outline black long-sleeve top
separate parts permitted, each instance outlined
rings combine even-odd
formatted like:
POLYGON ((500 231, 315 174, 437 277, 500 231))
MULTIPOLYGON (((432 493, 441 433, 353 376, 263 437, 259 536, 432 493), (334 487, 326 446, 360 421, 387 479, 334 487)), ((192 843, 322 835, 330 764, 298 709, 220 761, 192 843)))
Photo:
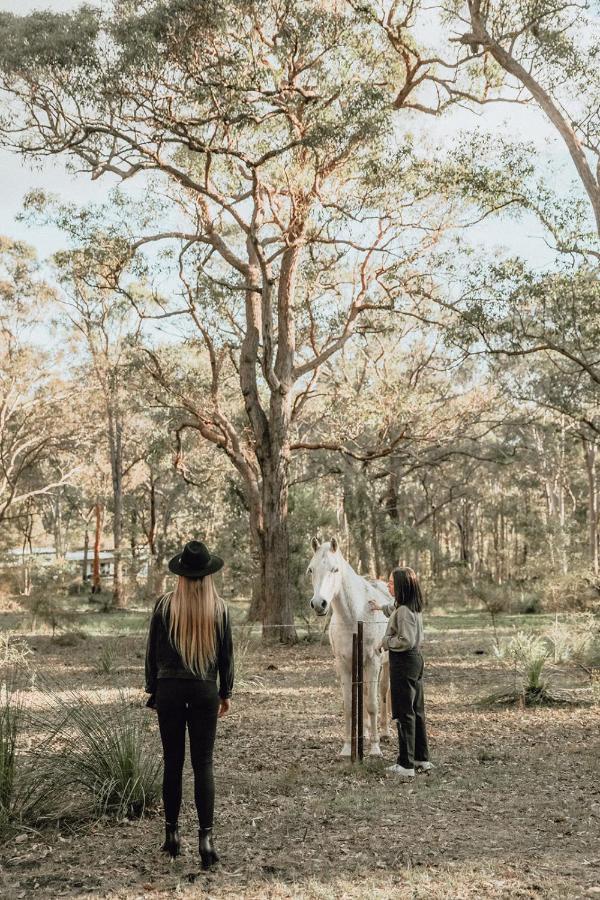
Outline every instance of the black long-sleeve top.
POLYGON ((209 667, 203 679, 187 668, 179 652, 170 639, 168 631, 168 606, 166 613, 166 621, 158 600, 150 622, 145 661, 145 692, 151 695, 148 705, 152 705, 153 697, 156 691, 157 678, 177 678, 207 681, 219 681, 219 694, 222 699, 231 698, 234 681, 234 657, 232 635, 229 613, 226 608, 222 620, 217 626, 217 653, 214 661, 209 667))

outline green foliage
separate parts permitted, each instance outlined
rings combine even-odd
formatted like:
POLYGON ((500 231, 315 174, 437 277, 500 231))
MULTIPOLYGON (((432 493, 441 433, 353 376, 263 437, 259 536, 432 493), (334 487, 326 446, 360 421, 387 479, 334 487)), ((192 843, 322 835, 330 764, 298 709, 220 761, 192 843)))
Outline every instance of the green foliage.
POLYGON ((55 813, 62 816, 110 815, 119 818, 140 816, 157 800, 160 757, 150 733, 148 711, 137 708, 125 694, 120 692, 115 702, 103 704, 85 691, 46 688, 49 710, 45 717, 45 724, 49 731, 49 737, 38 753, 39 763, 46 771, 51 783, 60 789, 63 798, 72 797, 72 805, 66 804, 55 813))
POLYGON ((95 61, 95 44, 100 28, 97 12, 90 6, 83 6, 72 13, 54 13, 47 11, 35 11, 26 16, 3 12, 0 16, 0 66, 8 73, 20 73, 26 68, 37 71, 47 68, 68 70, 93 66, 95 61))
POLYGON ((54 637, 55 644, 61 647, 74 647, 79 645, 88 639, 87 633, 81 629, 74 628, 70 630, 64 631, 54 637))
POLYGON ((32 652, 31 648, 27 641, 11 630, 0 632, 0 677, 6 677, 6 673, 10 671, 12 667, 17 667, 21 670, 29 668, 29 658, 32 652))
POLYGON ((240 623, 235 626, 234 634, 235 654, 235 676, 236 686, 242 690, 247 690, 260 685, 262 682, 262 678, 252 671, 252 653, 255 642, 255 638, 253 634, 254 628, 253 623, 240 623))
POLYGON ((34 763, 33 754, 25 754, 23 737, 27 720, 21 683, 24 672, 19 661, 1 671, 0 694, 0 838, 6 838, 21 824, 35 824, 47 809, 53 793, 52 785, 47 782, 46 774, 34 763))
POLYGON ((551 627, 546 630, 545 635, 551 646, 555 664, 574 662, 584 666, 596 664, 600 661, 600 620, 590 612, 582 616, 575 617, 571 616, 561 618, 557 615, 551 627))
POLYGON ((542 702, 547 693, 548 682, 544 675, 544 670, 550 656, 547 642, 537 635, 520 631, 510 639, 495 646, 496 655, 514 672, 516 678, 521 679, 523 695, 527 703, 542 702))
POLYGON ((118 658, 118 645, 116 641, 112 641, 103 643, 96 667, 99 674, 111 674, 115 672, 117 668, 118 658))
POLYGON ((23 706, 21 694, 11 683, 5 683, 0 686, 0 832, 4 831, 15 813, 16 771, 17 747, 23 721, 23 706))

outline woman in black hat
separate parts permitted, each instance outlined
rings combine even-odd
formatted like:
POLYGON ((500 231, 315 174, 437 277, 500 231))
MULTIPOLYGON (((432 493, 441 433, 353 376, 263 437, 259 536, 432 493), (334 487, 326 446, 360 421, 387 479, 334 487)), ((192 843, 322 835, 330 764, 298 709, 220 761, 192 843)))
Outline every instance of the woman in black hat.
POLYGON ((212 575, 223 566, 223 559, 211 554, 203 543, 191 540, 169 563, 169 570, 179 576, 175 590, 161 597, 155 606, 150 625, 145 662, 146 692, 151 695, 146 705, 157 710, 164 757, 163 796, 166 836, 162 849, 173 857, 180 853, 178 818, 181 804, 186 725, 189 733, 191 761, 194 773, 195 802, 199 820, 199 849, 203 868, 208 868, 219 860, 212 841, 214 801, 214 784, 212 758, 218 720, 229 712, 234 675, 233 645, 228 610, 214 588, 212 575))

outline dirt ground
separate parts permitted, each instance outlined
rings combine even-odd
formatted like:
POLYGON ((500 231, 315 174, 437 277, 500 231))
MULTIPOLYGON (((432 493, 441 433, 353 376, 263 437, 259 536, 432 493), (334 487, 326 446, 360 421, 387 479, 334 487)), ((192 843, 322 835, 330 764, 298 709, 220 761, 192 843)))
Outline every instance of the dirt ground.
MULTIPOLYGON (((242 662, 243 675, 230 716, 220 724, 216 752, 217 807, 215 833, 223 864, 214 873, 204 874, 199 867, 189 764, 187 763, 181 826, 185 852, 178 860, 168 861, 158 850, 163 835, 160 811, 132 823, 97 822, 27 833, 0 849, 0 895, 7 900, 22 898, 232 898, 332 900, 336 898, 567 898, 600 897, 600 706, 483 710, 473 700, 510 682, 491 652, 491 634, 484 619, 446 616, 431 620, 426 651, 426 698, 435 772, 402 785, 384 770, 395 757, 392 743, 383 744, 385 758, 354 767, 338 758, 342 728, 341 702, 328 643, 302 643, 292 648, 251 646, 242 662)), ((143 619, 137 629, 128 622, 117 672, 100 675, 95 661, 109 637, 96 633, 72 647, 60 647, 47 635, 29 636, 38 670, 55 674, 102 697, 117 687, 137 689, 143 705, 143 619)), ((119 631, 120 616, 113 616, 111 627, 119 631)), ((574 685, 579 676, 572 670, 566 677, 574 685)))

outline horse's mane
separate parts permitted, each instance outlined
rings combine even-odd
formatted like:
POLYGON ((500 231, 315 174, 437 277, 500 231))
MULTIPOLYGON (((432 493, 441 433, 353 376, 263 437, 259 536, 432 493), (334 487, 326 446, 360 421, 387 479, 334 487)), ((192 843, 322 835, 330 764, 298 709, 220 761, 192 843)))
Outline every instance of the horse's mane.
POLYGON ((389 597, 389 592, 387 584, 381 580, 368 575, 364 575, 363 578, 370 586, 385 594, 385 596, 389 597))

